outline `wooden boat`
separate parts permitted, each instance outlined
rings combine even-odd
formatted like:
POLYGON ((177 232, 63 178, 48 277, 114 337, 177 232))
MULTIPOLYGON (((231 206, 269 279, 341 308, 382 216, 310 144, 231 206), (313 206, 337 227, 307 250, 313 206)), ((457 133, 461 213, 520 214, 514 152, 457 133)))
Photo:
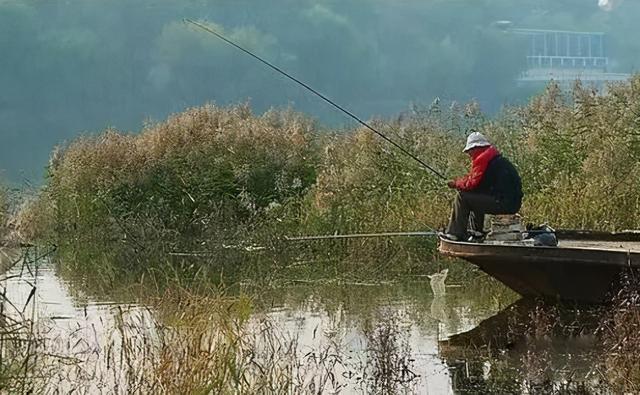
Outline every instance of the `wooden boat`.
POLYGON ((523 296, 592 303, 607 301, 618 284, 623 271, 630 268, 636 269, 640 268, 640 232, 609 233, 581 231, 556 232, 559 242, 558 247, 547 247, 526 245, 517 242, 511 243, 487 242, 482 243, 460 242, 440 238, 439 251, 444 255, 463 259, 477 266, 482 270, 523 296))

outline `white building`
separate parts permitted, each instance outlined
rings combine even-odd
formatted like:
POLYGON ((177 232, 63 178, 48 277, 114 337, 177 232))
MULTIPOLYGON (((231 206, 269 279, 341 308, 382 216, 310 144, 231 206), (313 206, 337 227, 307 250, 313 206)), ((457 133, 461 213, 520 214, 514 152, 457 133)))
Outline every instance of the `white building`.
POLYGON ((519 85, 527 85, 545 83, 554 80, 564 87, 570 87, 578 79, 587 84, 591 84, 595 87, 604 90, 607 82, 613 82, 626 81, 630 76, 629 74, 608 72, 609 60, 607 53, 605 34, 600 32, 585 32, 512 28, 507 31, 525 36, 528 43, 527 50, 527 68, 518 79, 519 85))

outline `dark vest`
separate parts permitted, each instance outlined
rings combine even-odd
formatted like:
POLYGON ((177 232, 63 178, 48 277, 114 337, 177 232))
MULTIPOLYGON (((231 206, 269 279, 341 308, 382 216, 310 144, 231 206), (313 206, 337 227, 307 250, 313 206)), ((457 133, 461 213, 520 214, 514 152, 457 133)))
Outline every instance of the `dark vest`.
POLYGON ((491 160, 479 185, 475 191, 489 194, 504 205, 507 210, 516 213, 520 208, 523 195, 522 190, 521 179, 516 169, 510 161, 500 154, 491 160))

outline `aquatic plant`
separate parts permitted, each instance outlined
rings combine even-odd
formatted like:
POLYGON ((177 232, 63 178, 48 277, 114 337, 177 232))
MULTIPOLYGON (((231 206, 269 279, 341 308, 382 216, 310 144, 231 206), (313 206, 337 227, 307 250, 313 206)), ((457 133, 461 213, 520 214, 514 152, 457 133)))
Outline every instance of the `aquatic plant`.
POLYGON ((39 332, 39 367, 28 370, 32 374, 39 371, 47 372, 46 380, 32 380, 30 389, 45 393, 61 388, 78 392, 111 391, 117 393, 285 393, 298 394, 339 393, 345 389, 359 386, 371 393, 393 393, 409 389, 417 376, 411 370, 413 361, 403 333, 397 332, 397 319, 382 317, 367 336, 368 343, 363 351, 366 359, 350 357, 341 349, 340 338, 329 334, 318 334, 317 346, 302 345, 298 335, 292 335, 271 318, 253 310, 251 300, 245 296, 234 297, 212 289, 206 296, 192 294, 190 290, 175 286, 145 301, 149 303, 148 307, 122 305, 105 311, 107 315, 85 327, 78 324, 66 338, 50 336, 46 330, 39 332), (86 336, 95 336, 95 341, 87 341, 86 336), (114 324, 113 329, 99 326, 114 324))
MULTIPOLYGON (((40 357, 42 339, 39 335, 40 327, 38 323, 34 307, 36 288, 33 284, 23 305, 17 305, 7 296, 6 275, 1 272, 3 284, 0 288, 0 391, 8 393, 34 393, 48 377, 45 365, 40 357)), ((3 272, 17 264, 22 264, 23 268, 32 266, 43 257, 36 248, 9 248, 1 247, 0 252, 0 267, 3 272)))
MULTIPOLYGON (((406 230, 421 230, 439 226, 446 220, 451 197, 443 183, 411 159, 405 156, 365 129, 359 129, 350 134, 336 137, 326 146, 316 185, 310 192, 312 200, 309 218, 318 222, 326 228, 342 233, 361 231, 406 230)), ((441 124, 443 115, 439 112, 433 112, 426 115, 409 116, 387 124, 380 122, 376 126, 436 168, 445 170, 463 166, 462 157, 459 147, 464 138, 464 130, 448 130, 441 124)))
POLYGON ((607 353, 604 359, 603 368, 604 374, 618 392, 633 393, 640 391, 640 363, 637 356, 640 351, 640 279, 638 271, 630 271, 621 274, 621 284, 613 298, 612 304, 602 322, 599 329, 602 340, 607 353))
MULTIPOLYGON (((626 83, 612 84, 602 93, 578 82, 571 92, 561 91, 558 85, 551 83, 544 92, 523 106, 506 108, 493 119, 487 120, 472 103, 464 108, 441 109, 437 104, 425 109, 416 108, 393 122, 377 125, 433 166, 452 178, 464 174, 468 167, 468 159, 459 151, 470 128, 481 129, 516 166, 521 174, 525 196, 522 213, 530 222, 547 222, 556 227, 609 230, 640 227, 639 186, 640 138, 636 130, 640 108, 640 75, 626 83)), ((442 227, 447 221, 453 194, 436 178, 365 130, 359 130, 344 136, 338 136, 326 146, 316 185, 310 192, 312 201, 305 218, 339 232, 425 229, 442 227)))
POLYGON ((162 252, 189 249, 203 241, 216 240, 215 247, 221 248, 225 243, 234 244, 238 234, 250 235, 272 209, 304 194, 315 179, 315 150, 312 138, 315 128, 312 121, 290 111, 271 111, 255 117, 245 104, 225 109, 210 104, 174 116, 165 122, 149 125, 137 136, 110 130, 96 136, 81 137, 53 154, 49 170, 48 181, 39 198, 31 207, 24 216, 37 224, 31 226, 41 231, 24 232, 47 236, 57 244, 104 246, 104 250, 112 249, 153 252, 159 247, 162 252))
MULTIPOLYGON (((168 253, 186 253, 174 264, 184 266, 205 261, 198 254, 216 255, 209 264, 225 262, 231 267, 252 266, 246 273, 273 274, 272 267, 301 268, 296 262, 319 262, 326 273, 373 276, 389 271, 427 274, 439 268, 435 239, 316 242, 292 245, 281 242, 281 235, 299 234, 429 230, 445 226, 454 194, 439 179, 365 129, 323 132, 310 120, 289 110, 253 115, 246 104, 227 108, 208 105, 171 116, 167 121, 148 125, 138 136, 109 130, 99 135, 79 138, 52 155, 47 183, 39 199, 26 207, 19 222, 26 235, 45 237, 62 246, 107 252, 122 270, 145 269, 166 261, 168 253), (273 254, 249 266, 257 246, 273 254)), ((524 106, 507 108, 493 119, 486 119, 475 102, 444 108, 437 102, 425 107, 417 106, 393 120, 372 120, 372 124, 452 179, 467 172, 468 158, 461 151, 466 134, 473 128, 482 130, 521 171, 525 196, 522 212, 527 222, 547 222, 556 227, 613 230, 640 227, 640 159, 640 140, 636 130, 640 104, 640 75, 625 83, 611 85, 602 93, 577 83, 570 95, 551 83, 545 92, 524 106)), ((464 270, 452 270, 451 277, 465 276, 464 270)))
MULTIPOLYGON (((109 130, 97 136, 80 138, 52 156, 47 183, 38 199, 26 205, 17 222, 25 237, 51 240, 60 246, 55 261, 61 274, 84 289, 119 292, 128 286, 138 295, 156 294, 152 313, 119 314, 121 322, 110 349, 99 355, 111 363, 111 377, 122 377, 129 389, 150 392, 317 392, 340 389, 342 383, 334 377, 338 367, 368 374, 369 391, 391 392, 412 379, 411 362, 396 321, 381 318, 367 331, 369 366, 347 367, 336 343, 302 354, 295 339, 282 334, 269 320, 258 320, 258 332, 250 332, 248 316, 253 299, 225 287, 250 282, 254 286, 273 285, 273 279, 335 282, 390 278, 397 274, 424 275, 443 268, 435 252, 435 240, 354 240, 288 244, 279 237, 284 234, 419 230, 441 227, 446 223, 453 194, 440 181, 363 129, 322 134, 310 119, 290 111, 273 111, 257 117, 244 105, 225 109, 210 105, 179 113, 165 122, 148 125, 138 136, 109 130), (152 322, 150 326, 132 324, 129 320, 152 322)), ((638 227, 640 141, 635 130, 640 112, 640 76, 627 83, 613 86, 603 95, 577 84, 570 97, 553 85, 526 106, 506 109, 493 120, 487 120, 474 104, 443 109, 437 103, 427 108, 418 107, 396 119, 374 124, 450 177, 465 173, 469 160, 460 150, 471 127, 483 130, 520 169, 526 195, 522 214, 531 222, 548 222, 558 227, 585 227, 608 230, 638 227)), ((517 361, 531 369, 513 372, 505 358, 494 360, 491 376, 482 383, 483 365, 473 366, 472 376, 458 378, 475 382, 480 389, 564 388, 559 377, 548 374, 546 336, 555 329, 555 312, 536 311, 528 335, 528 352, 517 361)), ((623 351, 606 359, 609 366, 626 366, 625 375, 636 377, 637 365, 623 357, 634 354, 633 338, 621 325, 635 322, 637 310, 629 309, 612 318, 614 333, 609 338, 623 351)), ((469 266, 447 264, 452 281, 478 276, 469 266)), ((636 391, 635 381, 622 387, 636 391)))
POLYGON ((605 93, 598 92, 577 82, 571 96, 564 95, 556 86, 551 85, 545 94, 532 100, 530 104, 520 110, 518 117, 522 126, 522 134, 518 137, 517 161, 523 177, 526 197, 523 212, 533 221, 548 222, 558 227, 610 230, 633 229, 640 226, 639 179, 640 137, 637 132, 638 118, 640 111, 640 76, 635 76, 628 83, 610 84, 605 93))
POLYGON ((365 334, 367 341, 368 359, 366 367, 363 371, 368 393, 392 394, 413 391, 412 384, 420 376, 414 372, 415 368, 410 346, 406 340, 407 334, 407 328, 403 331, 399 314, 380 312, 376 323, 369 322, 365 327, 365 334))

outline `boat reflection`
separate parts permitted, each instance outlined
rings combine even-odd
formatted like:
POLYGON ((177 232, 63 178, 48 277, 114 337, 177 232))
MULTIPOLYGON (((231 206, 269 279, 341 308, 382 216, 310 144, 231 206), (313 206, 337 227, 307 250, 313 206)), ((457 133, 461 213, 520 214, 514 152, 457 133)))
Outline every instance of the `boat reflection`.
POLYGON ((440 342, 441 355, 449 368, 453 390, 457 393, 522 393, 609 392, 610 388, 602 374, 602 363, 605 350, 597 333, 605 313, 603 307, 549 304, 537 300, 521 299, 496 315, 483 321, 472 330, 452 336, 440 342))

